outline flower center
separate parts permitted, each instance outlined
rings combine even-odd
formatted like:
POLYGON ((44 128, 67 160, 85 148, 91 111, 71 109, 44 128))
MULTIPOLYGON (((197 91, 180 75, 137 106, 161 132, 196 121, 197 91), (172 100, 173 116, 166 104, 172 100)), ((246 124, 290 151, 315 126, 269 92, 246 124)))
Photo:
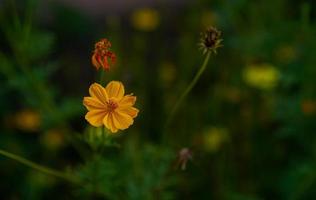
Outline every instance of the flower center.
POLYGON ((118 106, 118 104, 112 100, 109 100, 107 103, 107 108, 109 112, 113 112, 118 106))

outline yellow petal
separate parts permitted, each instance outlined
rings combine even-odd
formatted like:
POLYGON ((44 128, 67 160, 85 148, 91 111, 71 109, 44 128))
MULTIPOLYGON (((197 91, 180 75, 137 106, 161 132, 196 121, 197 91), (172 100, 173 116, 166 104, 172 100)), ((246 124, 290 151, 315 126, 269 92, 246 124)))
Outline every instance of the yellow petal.
POLYGON ((101 102, 96 98, 92 97, 84 97, 83 102, 83 104, 89 111, 93 109, 105 109, 106 107, 106 105, 101 102))
POLYGON ((108 122, 108 118, 110 114, 109 113, 105 115, 103 119, 103 123, 104 125, 107 129, 111 129, 110 124, 108 122))
POLYGON ((136 100, 136 96, 128 95, 125 96, 121 99, 119 103, 120 105, 120 106, 124 107, 129 106, 133 106, 135 104, 136 100))
POLYGON ((124 96, 125 90, 124 92, 124 87, 122 83, 118 81, 112 81, 105 87, 107 88, 105 88, 109 98, 114 98, 112 97, 120 99, 124 96))
POLYGON ((112 115, 113 122, 115 127, 122 130, 126 129, 131 125, 133 124, 133 120, 132 117, 127 114, 120 112, 114 112, 112 115))
POLYGON ((89 94, 93 97, 97 98, 97 99, 105 105, 108 100, 108 96, 106 90, 100 85, 101 84, 95 83, 91 85, 89 89, 89 94))
POLYGON ((127 114, 133 118, 135 118, 138 114, 139 110, 137 108, 131 107, 121 107, 123 108, 118 108, 118 110, 119 112, 127 114))
POLYGON ((85 116, 85 119, 92 125, 96 127, 99 127, 103 125, 103 118, 105 117, 106 113, 106 111, 97 109, 96 110, 92 110, 88 112, 85 116))
POLYGON ((104 117, 103 122, 103 123, 106 127, 107 128, 113 133, 116 133, 118 130, 115 126, 113 122, 112 114, 108 114, 104 117))

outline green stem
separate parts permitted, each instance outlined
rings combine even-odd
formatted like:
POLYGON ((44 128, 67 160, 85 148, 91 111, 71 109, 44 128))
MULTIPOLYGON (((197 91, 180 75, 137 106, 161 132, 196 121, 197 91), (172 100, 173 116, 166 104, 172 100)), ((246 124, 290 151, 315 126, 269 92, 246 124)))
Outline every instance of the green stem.
POLYGON ((208 52, 202 65, 197 73, 186 89, 182 94, 177 101, 175 105, 171 111, 169 116, 167 120, 166 127, 167 128, 173 119, 177 111, 184 100, 196 84, 205 70, 210 58, 211 52, 208 52))
POLYGON ((70 175, 66 173, 49 168, 38 164, 26 159, 22 157, 6 151, 0 149, 0 155, 2 155, 8 158, 12 159, 25 165, 31 168, 46 174, 54 176, 71 182, 78 183, 79 181, 77 178, 70 175))
POLYGON ((99 75, 99 83, 104 86, 105 82, 105 70, 103 69, 98 69, 100 70, 99 75))

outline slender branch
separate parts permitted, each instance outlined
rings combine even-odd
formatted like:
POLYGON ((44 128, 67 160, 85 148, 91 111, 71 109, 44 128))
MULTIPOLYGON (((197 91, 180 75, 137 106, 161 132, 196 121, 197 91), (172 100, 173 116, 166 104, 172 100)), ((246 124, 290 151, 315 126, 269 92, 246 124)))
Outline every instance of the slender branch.
POLYGON ((22 157, 12 153, 0 149, 0 155, 2 155, 6 157, 16 161, 25 165, 31 168, 46 174, 54 176, 74 183, 78 183, 79 181, 80 180, 75 177, 66 173, 53 169, 40 165, 22 157))
POLYGON ((184 92, 182 94, 177 101, 175 105, 171 111, 171 112, 167 120, 166 126, 166 130, 167 128, 171 122, 173 120, 174 116, 182 103, 187 96, 196 84, 205 70, 210 58, 211 53, 210 50, 207 54, 203 63, 199 70, 184 92))

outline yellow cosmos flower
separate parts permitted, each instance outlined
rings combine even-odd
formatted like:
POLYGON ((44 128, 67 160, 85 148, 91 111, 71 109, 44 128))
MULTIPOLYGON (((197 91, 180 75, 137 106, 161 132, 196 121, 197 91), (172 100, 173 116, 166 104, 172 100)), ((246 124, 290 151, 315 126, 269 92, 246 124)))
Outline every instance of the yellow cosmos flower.
POLYGON ((122 130, 126 129, 133 124, 133 119, 138 115, 139 110, 133 107, 136 101, 136 97, 131 95, 124 95, 125 91, 122 83, 117 81, 111 81, 105 88, 97 83, 92 84, 89 89, 89 93, 91 97, 84 97, 83 104, 88 109, 88 113, 86 114, 85 118, 92 126, 99 127, 103 125, 113 133, 117 132, 118 130, 122 130))
POLYGON ((139 30, 144 31, 152 31, 156 29, 159 24, 160 20, 159 14, 156 10, 149 8, 142 8, 144 9, 140 9, 134 12, 131 17, 131 21, 134 27, 139 30))
POLYGON ((64 131, 63 130, 53 129, 52 130, 48 130, 48 131, 41 135, 40 140, 41 143, 49 149, 52 150, 56 150, 63 146, 65 142, 64 133, 64 131))
POLYGON ((268 64, 258 64, 256 65, 251 65, 245 68, 243 72, 243 78, 246 83, 250 86, 260 89, 265 90, 270 90, 274 89, 278 82, 280 76, 279 72, 275 66, 268 64))
POLYGON ((172 63, 168 62, 163 62, 159 68, 159 75, 162 83, 164 87, 169 88, 170 88, 171 83, 173 82, 175 78, 177 73, 176 66, 172 63))
POLYGON ((14 116, 15 124, 17 128, 25 131, 34 132, 38 130, 39 130, 41 123, 41 117, 39 113, 33 110, 27 109, 26 109, 19 112, 14 116))
POLYGON ((228 130, 224 128, 214 127, 208 128, 205 132, 203 140, 204 142, 204 147, 206 151, 210 152, 214 152, 218 151, 221 147, 227 141, 229 137, 228 130))

